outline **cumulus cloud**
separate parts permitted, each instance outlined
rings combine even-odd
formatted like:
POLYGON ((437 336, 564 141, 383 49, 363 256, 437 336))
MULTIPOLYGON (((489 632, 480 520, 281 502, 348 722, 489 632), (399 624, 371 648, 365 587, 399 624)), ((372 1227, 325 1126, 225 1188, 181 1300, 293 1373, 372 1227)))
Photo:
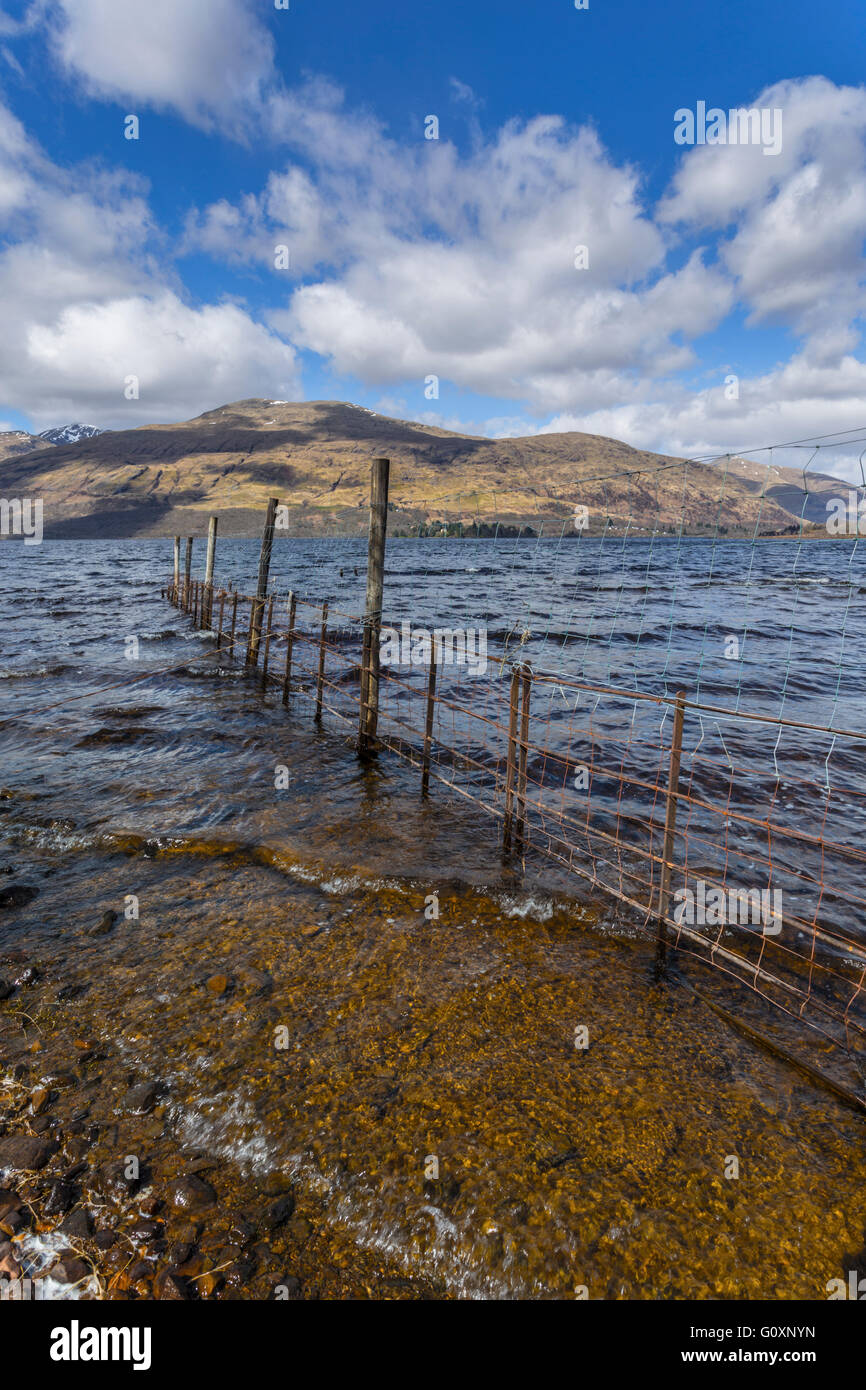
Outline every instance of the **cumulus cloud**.
POLYGON ((713 329, 732 305, 731 280, 696 253, 675 270, 666 269, 666 239, 643 207, 638 171, 612 162, 592 129, 572 129, 556 116, 511 123, 463 157, 445 140, 398 147, 371 119, 344 112, 334 88, 319 84, 301 94, 282 94, 271 114, 311 165, 273 173, 261 194, 212 205, 189 220, 188 248, 272 265, 275 244, 290 245, 294 273, 305 280, 270 321, 297 342, 368 385, 386 386, 435 374, 482 393, 524 399, 536 410, 617 399, 630 372, 657 378, 692 364, 695 356, 685 340, 713 329), (586 246, 587 266, 575 264, 579 246, 586 246))
POLYGON ((271 330, 255 321, 236 303, 190 306, 172 272, 163 265, 164 241, 150 214, 144 184, 128 175, 84 167, 68 172, 53 166, 8 111, 0 105, 0 298, 3 304, 3 332, 0 336, 0 397, 31 416, 40 428, 82 416, 90 423, 121 428, 153 420, 185 418, 224 401, 254 394, 297 395, 300 389, 294 351, 271 330), (139 397, 127 399, 124 387, 131 376, 139 378, 139 397))
POLYGON ((247 0, 108 0, 61 0, 49 9, 43 5, 51 45, 64 70, 80 80, 89 96, 136 102, 162 109, 173 109, 191 123, 209 128, 218 124, 238 134, 256 117, 268 87, 275 82, 273 40, 247 0))
POLYGON ((864 229, 866 225, 866 89, 836 86, 823 77, 781 82, 760 93, 753 105, 783 111, 781 154, 765 159, 759 146, 696 146, 687 153, 657 214, 662 222, 726 231, 719 246, 720 259, 735 280, 739 297, 749 310, 749 322, 778 321, 806 335, 849 324, 864 307, 864 229))

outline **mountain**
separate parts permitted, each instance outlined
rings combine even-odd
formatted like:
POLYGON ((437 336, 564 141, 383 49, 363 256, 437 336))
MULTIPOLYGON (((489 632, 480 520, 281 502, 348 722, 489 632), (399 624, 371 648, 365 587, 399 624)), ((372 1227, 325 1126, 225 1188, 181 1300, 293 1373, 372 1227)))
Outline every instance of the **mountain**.
POLYGON ((39 437, 51 444, 58 445, 77 442, 81 440, 95 437, 103 432, 95 427, 76 423, 47 430, 40 433, 39 437))
POLYGON ((73 443, 98 436, 102 431, 94 427, 80 424, 72 424, 54 428, 35 435, 22 431, 12 431, 0 432, 0 463, 9 458, 62 444, 73 443))
POLYGON ((51 447, 48 441, 43 440, 40 436, 32 435, 25 431, 6 431, 0 433, 0 463, 9 458, 24 454, 29 454, 36 450, 51 447))
POLYGON ((328 401, 299 403, 254 399, 227 404, 186 422, 91 434, 70 442, 7 457, 2 470, 4 495, 43 497, 46 535, 62 536, 202 535, 210 512, 219 513, 222 535, 258 535, 268 496, 278 496, 290 509, 289 535, 365 534, 371 457, 391 457, 390 534, 394 535, 480 523, 487 527, 531 528, 534 534, 576 537, 575 507, 588 508, 588 534, 674 532, 681 526, 690 534, 785 534, 797 528, 795 516, 775 499, 760 497, 750 479, 732 473, 724 477, 718 467, 640 451, 614 439, 574 432, 498 440, 458 434, 435 426, 393 419, 347 403, 328 401))
POLYGON ((849 504, 849 493, 855 493, 857 505, 866 499, 866 489, 841 480, 831 475, 770 463, 764 455, 757 460, 734 456, 723 456, 713 461, 716 466, 739 479, 757 495, 770 499, 796 518, 825 527, 828 517, 827 503, 832 499, 842 499, 849 504))

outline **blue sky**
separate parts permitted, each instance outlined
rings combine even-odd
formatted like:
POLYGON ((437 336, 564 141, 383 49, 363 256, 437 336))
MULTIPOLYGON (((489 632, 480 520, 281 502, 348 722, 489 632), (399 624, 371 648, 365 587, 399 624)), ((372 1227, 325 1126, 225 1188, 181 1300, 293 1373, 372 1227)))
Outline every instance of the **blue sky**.
POLYGON ((6 326, 0 345, 0 428, 40 428, 74 419, 111 428, 187 417, 240 397, 349 399, 384 412, 490 435, 570 428, 608 434, 666 452, 707 453, 866 426, 866 368, 862 340, 866 219, 866 105, 863 8, 852 3, 674 7, 596 0, 578 11, 571 0, 379 3, 243 0, 36 0, 0 0, 0 286, 6 326), (761 143, 676 144, 674 112, 698 107, 779 111, 779 152, 766 155, 761 143), (124 139, 126 116, 138 117, 139 139, 124 139), (274 266, 277 247, 289 247, 289 269, 274 266), (424 139, 429 116, 438 118, 438 141, 424 139), (576 246, 586 246, 586 266, 575 265, 576 246))

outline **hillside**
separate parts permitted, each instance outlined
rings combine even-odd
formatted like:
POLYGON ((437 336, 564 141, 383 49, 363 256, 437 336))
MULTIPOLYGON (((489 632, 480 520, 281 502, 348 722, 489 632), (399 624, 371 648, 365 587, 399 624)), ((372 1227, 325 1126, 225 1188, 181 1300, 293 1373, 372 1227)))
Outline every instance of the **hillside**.
POLYGON ((588 507, 590 535, 609 529, 637 534, 677 529, 682 521, 688 533, 768 534, 789 533, 797 522, 779 497, 761 499, 752 479, 733 471, 725 478, 713 464, 695 464, 638 450, 612 439, 575 432, 498 440, 461 435, 435 427, 390 418, 341 402, 290 403, 248 399, 215 409, 187 422, 102 433, 51 447, 42 439, 25 451, 8 451, 2 466, 4 496, 43 497, 47 536, 109 536, 203 534, 209 513, 219 512, 223 535, 257 535, 267 497, 276 495, 291 508, 290 535, 361 534, 366 529, 370 457, 391 457, 391 533, 410 534, 431 523, 528 526, 547 535, 574 534, 574 506, 588 507))
POLYGON ((716 466, 724 468, 730 476, 735 476, 757 495, 763 495, 798 519, 802 516, 804 523, 814 523, 824 529, 828 518, 827 503, 830 499, 844 498, 847 502, 849 492, 856 494, 861 502, 866 496, 866 490, 858 488, 835 477, 808 469, 804 470, 768 462, 763 454, 759 459, 750 459, 734 456, 714 460, 716 466))

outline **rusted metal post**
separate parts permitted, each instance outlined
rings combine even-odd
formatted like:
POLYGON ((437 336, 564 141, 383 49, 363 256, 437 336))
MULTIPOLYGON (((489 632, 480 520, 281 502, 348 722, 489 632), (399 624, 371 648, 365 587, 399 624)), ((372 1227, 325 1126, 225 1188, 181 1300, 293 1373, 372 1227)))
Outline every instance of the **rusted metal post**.
POLYGON ((232 660, 234 660, 235 650, 237 614, 239 596, 236 589, 233 594, 232 615, 229 646, 232 660))
POLYGON ((251 620, 246 662, 253 666, 257 666, 265 601, 274 536, 276 512, 279 503, 277 498, 270 498, 268 503, 261 546, 256 597, 251 608, 251 620))
POLYGON ((525 831, 527 766, 530 713, 531 685, 532 673, 530 667, 527 663, 522 669, 522 697, 517 786, 517 807, 516 846, 519 852, 522 847, 525 831))
POLYGON ((191 577, 191 572, 193 541, 193 537, 188 537, 186 544, 184 582, 184 598, 183 603, 184 611, 189 612, 191 577))
POLYGON ((220 601, 219 606, 217 644, 217 650, 221 649, 223 626, 223 619, 226 595, 225 590, 221 588, 219 592, 220 601))
POLYGON ((214 514, 209 521, 205 574, 205 589, 202 627, 210 631, 212 624, 213 588, 213 578, 218 517, 214 514))
POLYGON ((686 693, 680 690, 676 697, 670 755, 662 865, 658 907, 657 942, 659 958, 664 958, 666 942, 665 919, 668 915, 676 824, 686 693))
POLYGON ((365 610, 359 729, 359 751, 370 751, 374 745, 377 730, 379 705, 380 633, 382 615, 390 460, 386 458, 375 458, 372 463, 370 520, 368 552, 367 588, 365 610))
POLYGON ((272 594, 269 600, 263 658, 262 675, 262 688, 266 689, 269 658, 269 653, 271 641, 274 603, 274 595, 272 594))
POLYGON ((436 673, 438 658, 438 639, 434 633, 431 639, 430 665, 428 679, 426 718, 422 770, 422 796, 426 796, 429 790, 430 762, 435 706, 436 673))
POLYGON ((520 669, 516 665, 512 670, 509 701, 510 707, 506 773, 505 806, 503 829, 503 847, 506 852, 510 851, 511 845, 513 814, 513 798, 516 766, 518 709, 519 701, 520 669))
POLYGON ((180 584, 180 537, 175 535, 174 542, 174 602, 177 607, 180 584))
POLYGON ((317 683, 317 692, 315 718, 317 722, 321 720, 324 673, 325 667, 326 633, 329 602, 325 601, 322 606, 322 612, 317 683))
POLYGON ((282 701, 283 705, 287 705, 290 691, 290 687, 296 607, 296 597, 294 592, 290 592, 288 627, 286 637, 286 653, 284 673, 282 701))

